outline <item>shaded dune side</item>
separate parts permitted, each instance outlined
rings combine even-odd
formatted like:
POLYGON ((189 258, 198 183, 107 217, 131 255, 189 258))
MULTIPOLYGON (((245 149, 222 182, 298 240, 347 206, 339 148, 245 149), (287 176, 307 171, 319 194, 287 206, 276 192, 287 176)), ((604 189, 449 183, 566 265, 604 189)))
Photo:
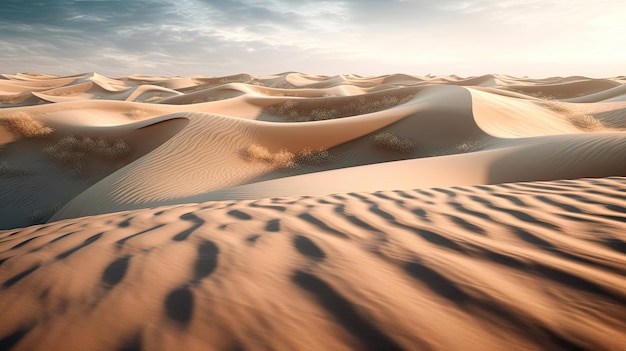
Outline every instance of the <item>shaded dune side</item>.
MULTIPOLYGON (((129 148, 129 153, 114 161, 99 158, 92 154, 73 164, 60 164, 55 161, 54 155, 47 154, 43 151, 47 146, 55 144, 55 140, 63 136, 61 135, 41 140, 23 139, 9 145, 3 150, 2 161, 12 165, 22 173, 18 176, 8 176, 0 174, 2 185, 0 189, 0 227, 7 228, 36 224, 45 222, 64 204, 108 175, 113 173, 125 164, 140 158, 162 144, 187 125, 188 120, 171 116, 166 119, 160 118, 119 126, 82 128, 78 138, 90 137, 94 139, 105 138, 111 141, 122 139, 129 148), (76 166, 80 162, 81 174, 76 174, 76 166)), ((57 133, 69 132, 57 130, 57 133)))
POLYGON ((304 350, 328 349, 391 350, 502 350, 618 350, 626 344, 626 221, 624 203, 626 177, 517 183, 488 186, 440 188, 364 193, 345 193, 319 197, 277 198, 238 202, 230 201, 180 205, 74 219, 0 233, 0 342, 19 350, 99 349, 104 350, 139 349, 186 350, 277 349, 304 350))

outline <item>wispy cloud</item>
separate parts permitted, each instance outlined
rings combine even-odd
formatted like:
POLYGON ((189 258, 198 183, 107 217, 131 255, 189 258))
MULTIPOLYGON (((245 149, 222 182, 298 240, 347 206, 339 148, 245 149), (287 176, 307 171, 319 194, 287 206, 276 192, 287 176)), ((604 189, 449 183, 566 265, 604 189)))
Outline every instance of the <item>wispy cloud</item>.
POLYGON ((453 73, 465 75, 495 72, 515 74, 564 74, 617 75, 618 63, 626 61, 626 50, 617 42, 626 30, 626 3, 620 0, 550 0, 474 0, 437 2, 422 0, 350 0, 328 1, 298 0, 240 0, 226 1, 204 0, 4 0, 0 18, 0 55, 4 70, 73 73, 77 71, 94 71, 115 75, 134 73, 159 74, 199 74, 218 75, 245 72, 260 74, 292 70, 331 74, 344 73, 376 74, 402 71, 410 73, 453 73))

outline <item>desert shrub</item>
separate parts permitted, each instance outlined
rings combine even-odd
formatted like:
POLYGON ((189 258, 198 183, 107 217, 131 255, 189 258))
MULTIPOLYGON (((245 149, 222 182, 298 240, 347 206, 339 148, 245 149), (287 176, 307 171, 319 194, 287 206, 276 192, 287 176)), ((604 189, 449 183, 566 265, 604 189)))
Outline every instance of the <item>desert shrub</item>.
POLYGON ((62 202, 58 202, 46 208, 40 209, 33 211, 29 218, 32 225, 37 224, 41 224, 47 222, 54 214, 60 210, 62 206, 62 202))
POLYGON ((212 96, 208 95, 206 96, 200 97, 192 100, 191 102, 192 104, 210 102, 219 101, 228 99, 228 97, 220 96, 212 96))
POLYGON ((23 176, 27 174, 29 173, 25 170, 19 167, 10 164, 6 162, 0 162, 0 178, 7 178, 23 176))
POLYGON ((253 144, 244 149, 241 150, 240 155, 244 160, 252 162, 260 162, 265 163, 282 170, 298 168, 299 166, 304 164, 309 165, 319 165, 329 163, 332 159, 332 155, 324 148, 320 148, 316 150, 306 147, 296 154, 294 154, 286 149, 282 149, 275 153, 270 152, 267 148, 257 144, 253 144))
POLYGON ((291 99, 278 104, 266 107, 264 112, 280 116, 290 121, 316 121, 347 117, 380 111, 399 105, 408 101, 414 96, 412 95, 407 95, 402 97, 394 96, 379 96, 371 97, 361 96, 345 104, 339 105, 332 107, 323 107, 313 108, 307 107, 308 103, 304 102, 299 99, 291 99))
POLYGON ((48 91, 44 92, 46 95, 62 97, 66 96, 70 96, 79 94, 79 92, 71 90, 59 90, 55 91, 48 91))
POLYGON ((333 157, 326 148, 320 148, 316 150, 309 147, 306 147, 296 154, 295 159, 296 164, 318 165, 326 164, 332 161, 333 157))
POLYGON ((267 163, 271 163, 272 155, 267 148, 264 147, 257 144, 252 144, 246 148, 241 150, 240 154, 244 160, 251 161, 257 161, 267 163))
POLYGON ((13 134, 18 137, 24 137, 28 138, 37 137, 44 137, 49 135, 54 132, 54 128, 47 127, 41 122, 33 119, 30 114, 22 111, 7 114, 0 117, 0 124, 10 131, 13 134))
POLYGON ((140 109, 133 109, 129 111, 122 114, 132 120, 143 119, 149 116, 148 112, 145 111, 140 109))
POLYGON ((164 99, 164 98, 165 97, 160 94, 156 94, 144 100, 144 102, 155 102, 164 99))
POLYGON ((523 89, 509 88, 508 90, 528 96, 529 96, 544 100, 552 100, 556 99, 556 97, 552 95, 547 94, 541 91, 527 91, 523 89))
POLYGON ((80 139, 74 136, 69 136, 58 140, 55 144, 47 146, 43 150, 45 155, 61 165, 70 169, 74 173, 81 174, 85 171, 87 157, 94 157, 106 160, 113 161, 123 158, 129 155, 131 151, 131 147, 122 140, 117 140, 111 145, 103 138, 94 139, 87 137, 80 139))
POLYGON ((465 153, 470 152, 481 150, 484 146, 483 142, 479 140, 466 140, 460 143, 461 144, 456 145, 455 150, 459 152, 465 153))
POLYGON ((0 104, 14 104, 19 102, 23 100, 24 98, 24 94, 20 93, 16 94, 6 95, 0 95, 0 104))
POLYGON ((603 125, 601 121, 590 115, 586 114, 575 114, 568 117, 569 122, 577 128, 583 131, 597 131, 603 129, 603 125))
POLYGON ((287 150, 283 149, 278 152, 272 155, 272 163, 276 168, 281 169, 290 169, 296 167, 294 160, 294 155, 287 150))
POLYGON ((547 102, 542 102, 541 105, 542 106, 560 114, 565 117, 565 119, 578 129, 584 131, 595 131, 600 130, 604 127, 601 121, 590 115, 582 113, 577 112, 573 110, 563 103, 558 101, 549 101, 547 102))
POLYGON ((292 168, 295 166, 293 153, 283 149, 276 153, 272 153, 265 147, 257 144, 253 144, 242 150, 241 150, 240 154, 244 160, 255 162, 260 162, 272 165, 276 168, 283 169, 292 168))
POLYGON ((540 105, 552 111, 563 114, 567 114, 572 113, 572 111, 565 103, 558 101, 544 101, 546 102, 541 102, 541 104, 540 105))
POLYGON ((387 150, 392 151, 403 153, 411 153, 415 149, 416 145, 414 141, 408 138, 403 138, 399 137, 390 131, 384 131, 371 137, 370 141, 375 147, 387 150))

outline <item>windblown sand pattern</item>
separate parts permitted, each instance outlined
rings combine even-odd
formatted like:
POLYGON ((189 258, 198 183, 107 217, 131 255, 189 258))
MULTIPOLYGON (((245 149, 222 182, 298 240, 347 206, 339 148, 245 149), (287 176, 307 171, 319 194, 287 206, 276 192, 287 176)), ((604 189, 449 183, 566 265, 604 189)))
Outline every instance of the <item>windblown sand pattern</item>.
POLYGON ((93 73, 64 77, 34 74, 1 75, 0 84, 0 316, 0 349, 31 350, 331 350, 534 350, 626 350, 626 80, 575 77, 534 80, 495 75, 468 78, 397 75, 375 77, 345 76, 331 77, 286 73, 272 76, 188 77, 164 78, 137 75, 113 79, 93 73))

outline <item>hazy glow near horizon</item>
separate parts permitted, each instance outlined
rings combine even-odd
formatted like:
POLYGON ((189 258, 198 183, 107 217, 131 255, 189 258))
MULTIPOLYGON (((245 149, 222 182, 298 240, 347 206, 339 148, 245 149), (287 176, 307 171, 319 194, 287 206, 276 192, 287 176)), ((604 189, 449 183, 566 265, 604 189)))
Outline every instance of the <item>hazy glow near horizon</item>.
POLYGON ((0 18, 0 66, 2 73, 25 72, 68 74, 93 71, 112 76, 136 73, 155 75, 180 75, 199 74, 213 76, 241 73, 268 74, 290 71, 324 74, 352 73, 366 75, 395 73, 476 75, 495 73, 532 77, 578 75, 609 77, 626 74, 626 47, 621 44, 626 30, 626 0, 451 0, 447 1, 407 0, 378 1, 374 0, 245 0, 225 1, 201 0, 4 0, 0 18))

